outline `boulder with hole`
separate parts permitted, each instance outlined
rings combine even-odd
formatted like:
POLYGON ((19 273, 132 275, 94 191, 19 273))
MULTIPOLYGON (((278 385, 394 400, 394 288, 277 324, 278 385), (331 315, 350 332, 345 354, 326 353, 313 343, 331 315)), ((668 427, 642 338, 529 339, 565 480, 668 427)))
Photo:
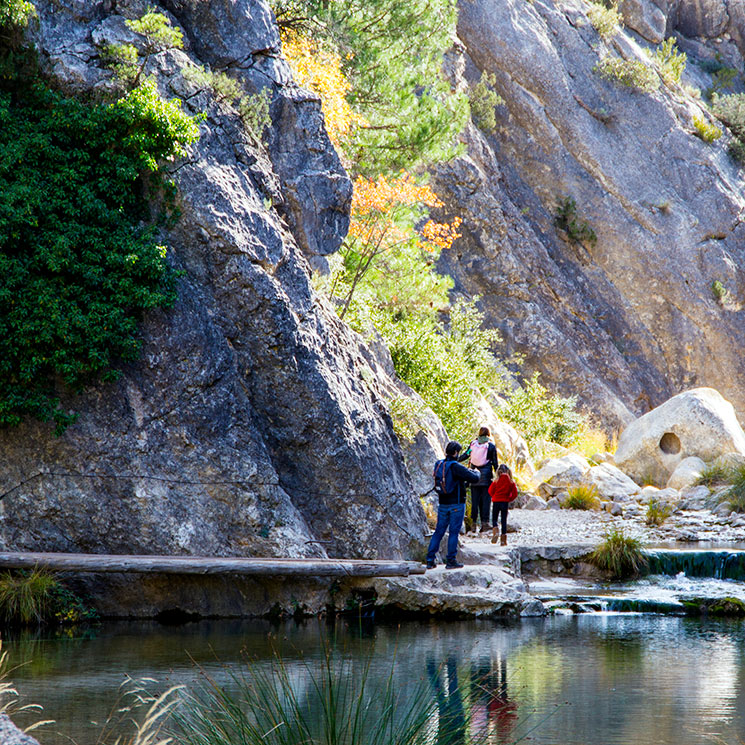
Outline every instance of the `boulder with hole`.
POLYGON ((651 481, 655 483, 666 484, 678 464, 693 455, 708 463, 727 453, 745 454, 745 434, 738 421, 733 406, 712 388, 698 388, 677 395, 633 422, 625 428, 620 437, 615 455, 616 465, 637 482, 651 481))

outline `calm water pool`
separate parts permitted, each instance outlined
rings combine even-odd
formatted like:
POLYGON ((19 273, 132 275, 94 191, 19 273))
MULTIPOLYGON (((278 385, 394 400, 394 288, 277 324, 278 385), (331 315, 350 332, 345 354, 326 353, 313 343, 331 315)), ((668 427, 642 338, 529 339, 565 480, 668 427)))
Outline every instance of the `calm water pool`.
POLYGON ((69 745, 71 738, 80 745, 94 745, 103 721, 125 676, 154 678, 165 683, 194 680, 195 663, 218 680, 226 680, 225 665, 240 665, 244 653, 262 664, 270 664, 272 647, 278 647, 301 688, 307 665, 320 665, 325 644, 363 665, 370 660, 373 677, 384 678, 393 666, 397 684, 408 691, 421 684, 447 713, 464 711, 464 737, 476 730, 488 730, 490 743, 530 742, 545 745, 695 745, 716 740, 733 745, 745 741, 745 627, 742 623, 632 614, 599 614, 528 620, 517 623, 485 621, 478 622, 336 623, 330 626, 321 621, 275 625, 261 621, 205 621, 174 627, 132 622, 103 625, 86 636, 70 638, 18 637, 3 640, 14 663, 27 662, 11 676, 26 701, 44 705, 43 717, 57 721, 36 733, 42 745, 69 745))

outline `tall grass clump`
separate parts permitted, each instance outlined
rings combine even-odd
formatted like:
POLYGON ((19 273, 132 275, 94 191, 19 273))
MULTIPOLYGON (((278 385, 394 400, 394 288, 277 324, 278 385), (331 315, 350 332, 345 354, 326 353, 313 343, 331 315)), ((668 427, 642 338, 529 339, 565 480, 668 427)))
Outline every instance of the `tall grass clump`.
POLYGON ((638 575, 642 569, 646 567, 648 562, 642 551, 640 540, 626 535, 622 531, 613 529, 607 533, 604 540, 589 557, 589 562, 615 579, 622 579, 638 575))
POLYGON ((672 507, 668 504, 652 499, 648 506, 645 519, 648 526, 660 526, 669 518, 672 513, 672 507))
POLYGON ((695 484, 698 485, 704 485, 708 487, 716 486, 725 484, 729 482, 732 476, 731 469, 721 464, 713 463, 703 468, 695 484))
POLYGON ((730 488, 721 495, 721 503, 727 503, 732 511, 740 513, 745 512, 745 464, 731 468, 729 480, 731 484, 730 488))
POLYGON ((74 624, 98 620, 97 612, 85 604, 81 599, 60 583, 54 573, 44 569, 36 568, 31 571, 6 572, 0 575, 0 624, 7 627, 53 624, 74 624))
POLYGON ((301 671, 289 668, 279 654, 275 653, 272 665, 265 667, 250 662, 241 670, 231 669, 227 671, 228 680, 219 684, 205 674, 195 688, 181 693, 181 703, 174 715, 171 736, 181 745, 417 745, 427 742, 428 724, 436 709, 436 702, 426 687, 399 692, 393 680, 393 668, 383 684, 375 684, 371 678, 371 660, 356 673, 351 660, 337 660, 328 649, 320 669, 315 671, 304 661, 301 671))
POLYGON ((0 578, 0 617, 5 625, 18 626, 26 626, 34 623, 41 624, 50 616, 54 602, 54 593, 58 586, 57 578, 46 570, 36 568, 30 572, 5 572, 0 578))
POLYGON ((593 485, 578 485, 568 490, 569 497, 562 503, 562 508, 566 509, 589 510, 597 510, 601 507, 597 488, 593 485))

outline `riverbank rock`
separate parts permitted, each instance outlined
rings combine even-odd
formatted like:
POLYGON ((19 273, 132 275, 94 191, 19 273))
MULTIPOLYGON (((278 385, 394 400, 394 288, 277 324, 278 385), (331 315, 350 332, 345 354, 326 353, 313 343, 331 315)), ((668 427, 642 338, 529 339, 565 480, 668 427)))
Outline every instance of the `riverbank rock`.
POLYGON ((533 484, 537 486, 546 481, 553 487, 566 487, 575 485, 581 482, 586 473, 590 470, 590 462, 585 458, 575 452, 558 458, 551 459, 542 465, 532 477, 533 484))
POLYGON ((738 422, 733 406, 712 388, 698 388, 679 394, 628 425, 620 435, 615 456, 617 466, 639 483, 648 478, 665 485, 678 464, 686 458, 694 456, 709 463, 719 456, 730 452, 745 454, 745 433, 738 422))
POLYGON ((615 466, 607 463, 592 467, 583 475, 582 483, 596 487, 600 498, 619 501, 626 500, 640 493, 640 487, 631 479, 615 466))
POLYGON ((6 713, 0 713, 0 745, 40 745, 37 740, 21 731, 10 719, 6 713))
POLYGON ((671 475, 667 483, 667 487, 680 490, 693 485, 700 477, 702 472, 706 467, 706 463, 701 459, 695 456, 691 456, 680 461, 671 475))
POLYGON ((447 570, 443 567, 427 571, 426 575, 418 575, 405 578, 383 578, 375 580, 376 605, 404 612, 483 617, 531 615, 541 615, 545 613, 541 604, 527 594, 524 583, 497 567, 485 565, 476 565, 457 570, 447 570))

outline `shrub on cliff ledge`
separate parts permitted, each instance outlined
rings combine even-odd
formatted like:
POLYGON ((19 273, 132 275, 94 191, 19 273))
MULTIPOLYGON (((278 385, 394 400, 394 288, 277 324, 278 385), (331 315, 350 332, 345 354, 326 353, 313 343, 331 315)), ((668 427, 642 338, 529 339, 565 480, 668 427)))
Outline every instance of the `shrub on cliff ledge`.
POLYGON ((37 79, 0 82, 0 426, 16 425, 27 415, 56 422, 58 431, 71 421, 71 415, 60 408, 56 388, 61 382, 75 391, 96 380, 112 380, 120 363, 135 359, 139 351, 138 320, 144 310, 174 302, 174 274, 165 259, 166 248, 157 242, 147 197, 164 184, 159 164, 179 153, 198 136, 196 124, 174 102, 162 100, 152 84, 144 84, 110 105, 92 105, 52 92, 37 79))
POLYGON ((648 93, 652 93, 659 88, 659 77, 652 67, 638 60, 628 60, 615 57, 605 56, 593 67, 593 72, 606 79, 611 80, 622 86, 648 93))

